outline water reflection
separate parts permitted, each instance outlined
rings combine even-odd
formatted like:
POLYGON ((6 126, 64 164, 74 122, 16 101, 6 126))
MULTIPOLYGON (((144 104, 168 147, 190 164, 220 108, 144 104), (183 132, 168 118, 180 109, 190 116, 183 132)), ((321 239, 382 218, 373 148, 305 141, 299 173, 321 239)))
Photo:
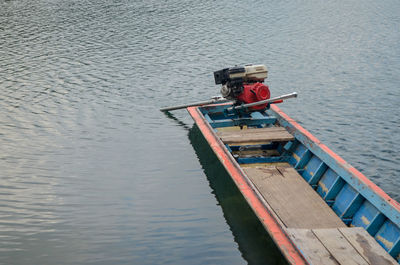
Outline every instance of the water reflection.
POLYGON ((176 117, 175 116, 175 115, 170 112, 163 112, 166 117, 172 120, 178 124, 178 125, 182 126, 185 130, 190 131, 191 129, 191 127, 187 124, 182 121, 176 117))

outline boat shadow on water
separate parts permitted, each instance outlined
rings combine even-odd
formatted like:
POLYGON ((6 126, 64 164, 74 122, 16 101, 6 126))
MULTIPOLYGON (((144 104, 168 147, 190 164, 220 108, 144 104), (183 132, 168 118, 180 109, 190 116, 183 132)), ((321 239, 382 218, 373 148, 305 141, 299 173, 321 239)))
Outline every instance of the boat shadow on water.
POLYGON ((251 209, 218 159, 208 144, 197 126, 193 125, 189 130, 188 136, 210 185, 212 192, 222 209, 224 217, 232 232, 235 241, 238 245, 238 249, 242 253, 242 257, 250 264, 287 264, 287 263, 275 244, 251 209))

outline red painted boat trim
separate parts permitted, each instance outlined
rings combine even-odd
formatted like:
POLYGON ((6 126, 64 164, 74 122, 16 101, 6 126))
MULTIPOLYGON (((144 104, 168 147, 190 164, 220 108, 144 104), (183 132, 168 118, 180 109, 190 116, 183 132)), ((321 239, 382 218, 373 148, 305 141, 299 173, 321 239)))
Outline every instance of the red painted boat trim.
POLYGON ((400 212, 400 204, 393 199, 374 183, 370 180, 363 174, 330 149, 325 145, 321 143, 318 139, 296 122, 285 113, 276 105, 271 105, 271 110, 275 112, 294 127, 298 131, 305 136, 312 142, 321 148, 325 152, 331 156, 337 163, 350 172, 353 176, 366 185, 378 195, 384 199, 392 206, 400 212))
POLYGON ((186 109, 192 117, 210 146, 213 150, 236 184, 236 185, 259 219, 267 231, 280 249, 287 260, 292 264, 308 264, 293 245, 278 221, 268 210, 254 189, 252 188, 240 167, 230 154, 224 145, 216 135, 214 131, 204 118, 200 111, 197 107, 190 107, 186 109))

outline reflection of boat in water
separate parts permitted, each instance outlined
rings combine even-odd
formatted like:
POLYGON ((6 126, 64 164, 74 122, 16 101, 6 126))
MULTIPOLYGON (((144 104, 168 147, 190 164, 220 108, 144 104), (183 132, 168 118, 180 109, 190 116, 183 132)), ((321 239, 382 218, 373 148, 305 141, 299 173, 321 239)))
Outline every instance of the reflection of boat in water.
MULTIPOLYGON (((242 111, 231 112, 234 107, 228 104, 199 107, 189 107, 188 111, 197 124, 199 129, 221 164, 226 170, 234 183, 288 262, 294 264, 398 264, 400 260, 400 205, 357 170, 346 162, 274 105, 270 109, 250 112, 242 111)), ((207 173, 212 178, 217 174, 207 173)), ((232 206, 223 206, 226 210, 232 206)), ((202 164, 213 163, 212 160, 202 164)))
POLYGON ((244 259, 250 264, 286 264, 285 260, 272 240, 248 205, 225 169, 218 160, 207 143, 196 125, 189 130, 189 138, 211 187, 219 204, 221 207, 225 218, 232 232, 244 259))

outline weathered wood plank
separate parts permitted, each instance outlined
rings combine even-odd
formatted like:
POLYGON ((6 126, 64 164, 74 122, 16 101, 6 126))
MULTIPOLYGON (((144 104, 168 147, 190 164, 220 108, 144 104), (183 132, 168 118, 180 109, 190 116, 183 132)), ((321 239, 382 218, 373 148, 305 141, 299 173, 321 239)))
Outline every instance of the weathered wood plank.
POLYGON ((261 163, 243 164, 239 165, 243 168, 253 167, 255 168, 259 167, 260 168, 276 168, 277 166, 282 167, 292 167, 289 163, 285 162, 276 162, 272 163, 261 163))
POLYGON ((336 264, 349 265, 358 264, 381 265, 399 265, 362 227, 347 228, 317 229, 287 229, 288 234, 305 259, 311 264, 336 264))
POLYGON ((300 251, 303 256, 310 264, 317 265, 337 265, 339 264, 331 254, 327 250, 324 246, 314 234, 310 229, 288 229, 288 233, 290 238, 292 239, 296 246, 300 251))
POLYGON ((216 131, 219 132, 235 131, 239 131, 244 129, 248 129, 248 128, 245 124, 242 128, 239 126, 225 127, 217 128, 216 131))
POLYGON ((293 168, 289 167, 247 167, 243 169, 249 178, 257 188, 266 201, 285 225, 287 228, 322 228, 345 227, 345 225, 340 219, 323 200, 293 168))
POLYGON ((339 230, 350 243, 364 258, 366 260, 371 264, 376 265, 398 265, 398 264, 389 253, 384 250, 376 241, 373 237, 369 235, 365 229, 361 227, 353 227, 351 228, 339 228, 339 230))
POLYGON ((268 150, 263 150, 260 149, 256 150, 245 150, 233 151, 232 153, 233 155, 237 155, 239 157, 263 157, 278 156, 280 155, 278 151, 276 149, 268 150))
POLYGON ((313 229, 312 231, 325 247, 338 262, 343 265, 369 265, 367 261, 360 255, 356 249, 352 246, 338 229, 313 229))
POLYGON ((290 133, 288 133, 286 129, 282 127, 267 127, 269 128, 264 128, 246 129, 238 131, 221 131, 217 132, 217 134, 225 144, 238 144, 247 143, 247 144, 264 142, 281 141, 290 141, 295 139, 290 133))

